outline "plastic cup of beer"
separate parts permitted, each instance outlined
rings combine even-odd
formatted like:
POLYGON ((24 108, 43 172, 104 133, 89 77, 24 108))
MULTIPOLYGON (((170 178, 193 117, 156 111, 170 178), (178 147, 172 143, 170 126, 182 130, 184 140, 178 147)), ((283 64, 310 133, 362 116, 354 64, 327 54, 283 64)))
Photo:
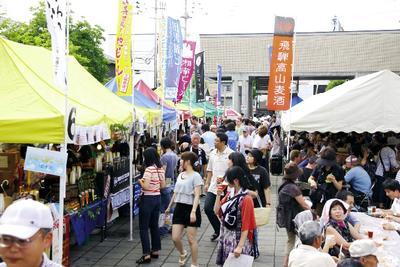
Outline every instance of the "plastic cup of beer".
POLYGON ((370 239, 374 238, 373 237, 374 232, 372 230, 368 230, 367 232, 368 234, 368 238, 370 239))

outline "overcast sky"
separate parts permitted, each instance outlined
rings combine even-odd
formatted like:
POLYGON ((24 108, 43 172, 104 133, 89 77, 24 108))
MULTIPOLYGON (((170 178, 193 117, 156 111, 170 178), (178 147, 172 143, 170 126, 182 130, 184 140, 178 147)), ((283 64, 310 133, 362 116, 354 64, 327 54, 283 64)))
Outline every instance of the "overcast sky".
MULTIPOLYGON (((238 32, 247 33, 273 32, 274 15, 291 16, 296 19, 296 31, 300 32, 321 31, 332 31, 332 18, 336 15, 340 20, 345 30, 361 30, 400 29, 400 0, 337 0, 333 1, 323 0, 290 0, 282 1, 260 0, 188 0, 188 11, 193 14, 188 27, 189 34, 195 35, 201 33, 234 33, 238 32)), ((85 17, 89 22, 102 26, 107 33, 115 33, 117 17, 117 0, 69 0, 76 18, 85 17)), ((30 18, 29 7, 38 5, 39 0, 0 0, 0 5, 7 11, 7 15, 13 19, 25 21, 30 18)), ((133 28, 134 32, 152 32, 153 28, 154 6, 154 0, 138 0, 143 13, 135 18, 133 28)), ((165 0, 167 8, 165 14, 176 18, 183 15, 185 0, 165 0)))
MULTIPOLYGON (((188 11, 191 18, 188 25, 189 39, 199 41, 198 35, 208 33, 273 33, 274 15, 294 17, 296 24, 295 31, 300 32, 332 31, 333 27, 332 19, 336 15, 345 31, 366 30, 377 30, 400 29, 400 0, 288 0, 284 1, 260 0, 188 0, 188 11)), ((84 16, 90 23, 100 25, 105 31, 106 42, 102 45, 106 54, 113 56, 115 44, 113 38, 109 38, 109 34, 115 34, 117 21, 118 0, 69 0, 75 21, 84 16)), ((153 58, 154 50, 152 36, 138 36, 133 43, 135 52, 134 65, 143 72, 141 76, 151 87, 153 83, 152 63, 142 63, 143 59, 153 58)), ((141 11, 140 15, 134 15, 132 33, 154 33, 154 14, 155 0, 138 0, 140 9, 135 9, 135 12, 141 11)), ((0 13, 6 12, 7 16, 15 20, 28 22, 31 17, 30 7, 38 6, 39 0, 0 0, 0 13)), ((185 0, 157 0, 166 3, 166 9, 157 11, 171 17, 178 18, 184 14, 185 0)), ((202 49, 199 45, 196 50, 202 49)), ((136 5, 137 1, 132 1, 136 5)))

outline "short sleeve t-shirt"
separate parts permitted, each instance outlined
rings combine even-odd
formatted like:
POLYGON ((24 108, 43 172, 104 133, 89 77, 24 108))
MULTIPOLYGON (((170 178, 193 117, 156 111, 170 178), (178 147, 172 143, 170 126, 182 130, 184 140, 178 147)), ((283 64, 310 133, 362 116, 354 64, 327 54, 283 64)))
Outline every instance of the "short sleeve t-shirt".
POLYGON ((328 171, 324 166, 318 165, 314 170, 311 175, 312 176, 317 179, 318 184, 320 185, 324 184, 324 187, 326 187, 325 192, 325 199, 327 200, 335 197, 337 190, 333 184, 332 182, 326 182, 326 177, 330 174, 332 174, 336 179, 339 182, 344 180, 344 172, 342 168, 337 165, 333 165, 328 171))
MULTIPOLYGON (((253 236, 253 230, 257 228, 256 223, 254 211, 254 206, 252 197, 249 196, 249 195, 245 195, 242 201, 241 214, 242 223, 241 230, 244 231, 248 230, 249 231, 248 235, 248 239, 252 242, 253 236)), ((226 204, 229 195, 226 195, 221 201, 221 207, 225 202, 226 204)))
POLYGON ((149 188, 145 189, 143 189, 143 194, 146 195, 160 195, 160 187, 161 181, 165 181, 165 172, 163 168, 158 168, 155 166, 150 166, 145 169, 145 171, 143 177, 144 180, 149 180, 149 188))
POLYGON ((175 177, 175 170, 177 166, 178 157, 177 156, 174 152, 170 151, 161 156, 160 160, 162 165, 167 167, 166 168, 165 174, 166 178, 169 178, 174 179, 175 177))
POLYGON ((237 143, 239 139, 239 137, 236 131, 227 131, 226 134, 228 137, 228 147, 234 151, 238 150, 237 149, 237 143))
POLYGON ((296 184, 292 183, 288 183, 287 185, 283 187, 279 193, 280 194, 284 194, 288 195, 292 198, 295 198, 301 195, 302 195, 302 193, 298 186, 296 184))
POLYGON ((200 148, 193 148, 191 145, 184 150, 185 152, 189 151, 195 153, 198 157, 198 161, 197 161, 199 165, 206 165, 208 162, 206 153, 203 149, 199 147, 200 148))
MULTIPOLYGON (((254 169, 250 169, 250 172, 254 178, 257 183, 257 189, 261 202, 264 208, 266 205, 266 198, 264 190, 271 186, 269 175, 265 168, 261 166, 258 166, 254 169)), ((257 199, 258 198, 254 199, 254 206, 259 208, 259 204, 257 199)))
POLYGON ((270 143, 271 145, 271 140, 269 136, 270 135, 264 135, 266 136, 262 137, 261 136, 257 134, 254 138, 253 141, 253 148, 262 149, 264 149, 269 146, 270 143))
POLYGON ((174 190, 175 196, 175 202, 184 204, 193 205, 194 197, 194 193, 195 187, 203 185, 203 181, 202 178, 199 173, 195 172, 191 174, 187 174, 185 171, 178 176, 175 186, 174 190))

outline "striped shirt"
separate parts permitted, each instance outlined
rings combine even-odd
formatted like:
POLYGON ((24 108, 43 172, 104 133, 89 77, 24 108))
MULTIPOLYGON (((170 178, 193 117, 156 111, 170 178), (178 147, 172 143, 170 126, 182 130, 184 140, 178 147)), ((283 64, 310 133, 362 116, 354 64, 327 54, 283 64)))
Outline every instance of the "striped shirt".
POLYGON ((143 177, 144 180, 148 180, 149 182, 149 186, 147 189, 143 189, 143 194, 146 195, 160 195, 160 185, 161 181, 165 181, 165 172, 163 168, 158 168, 155 166, 146 167, 143 177))

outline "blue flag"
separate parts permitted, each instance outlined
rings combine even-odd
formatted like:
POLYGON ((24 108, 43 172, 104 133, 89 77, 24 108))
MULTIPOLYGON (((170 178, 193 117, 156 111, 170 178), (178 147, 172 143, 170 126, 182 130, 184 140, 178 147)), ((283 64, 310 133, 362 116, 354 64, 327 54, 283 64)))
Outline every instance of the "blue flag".
POLYGON ((175 100, 177 96, 177 92, 178 88, 181 69, 183 44, 183 41, 180 24, 179 20, 173 19, 168 16, 167 23, 166 46, 165 65, 164 99, 168 100, 175 100))
POLYGON ((221 98, 222 82, 222 67, 221 65, 217 65, 217 94, 215 104, 216 108, 217 107, 219 106, 221 102, 221 98))

